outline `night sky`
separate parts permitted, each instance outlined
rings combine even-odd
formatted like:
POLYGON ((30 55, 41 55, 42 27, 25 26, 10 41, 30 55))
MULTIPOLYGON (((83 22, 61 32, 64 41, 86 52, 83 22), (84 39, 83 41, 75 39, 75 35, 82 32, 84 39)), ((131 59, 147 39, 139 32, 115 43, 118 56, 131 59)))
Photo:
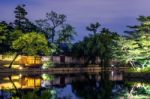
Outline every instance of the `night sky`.
POLYGON ((45 13, 53 11, 57 12, 61 14, 65 14, 67 17, 67 23, 71 24, 75 29, 77 31, 78 35, 79 36, 75 37, 75 41, 81 40, 85 35, 89 35, 85 28, 88 25, 93 22, 100 22, 103 28, 104 27, 108 28, 112 31, 120 33, 118 34, 123 34, 123 31, 127 30, 126 26, 128 25, 132 25, 137 24, 136 18, 140 15, 144 15, 146 16, 150 15, 150 0, 0 0, 0 21, 5 21, 9 22, 14 20, 14 12, 13 14, 15 7, 19 4, 24 4, 26 5, 26 9, 28 13, 28 18, 33 21, 38 19, 45 18, 45 13))

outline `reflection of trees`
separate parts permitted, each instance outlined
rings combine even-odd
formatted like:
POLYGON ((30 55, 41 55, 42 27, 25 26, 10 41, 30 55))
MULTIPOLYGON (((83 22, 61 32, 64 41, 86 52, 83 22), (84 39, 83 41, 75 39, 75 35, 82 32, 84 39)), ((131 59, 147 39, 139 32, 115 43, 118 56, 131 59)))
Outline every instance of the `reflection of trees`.
POLYGON ((138 99, 146 99, 144 98, 148 99, 146 98, 150 99, 147 97, 150 97, 150 85, 148 84, 138 82, 135 82, 131 83, 127 83, 126 85, 127 89, 123 94, 123 96, 128 98, 132 98, 141 97, 138 99))
POLYGON ((17 96, 21 96, 22 94, 23 93, 19 90, 18 89, 15 84, 11 78, 11 76, 8 77, 10 81, 15 89, 15 91, 13 91, 13 95, 17 96))
POLYGON ((96 96, 97 92, 95 91, 98 91, 94 88, 96 88, 96 82, 94 80, 90 82, 89 81, 89 80, 86 81, 86 85, 84 81, 80 81, 74 82, 72 83, 73 91, 77 96, 84 97, 86 99, 96 99, 97 95, 96 96))
POLYGON ((45 80, 49 81, 54 80, 54 76, 49 74, 43 74, 41 75, 43 80, 45 80))
POLYGON ((40 87, 41 83, 41 78, 38 77, 37 78, 35 74, 34 77, 22 76, 21 74, 19 75, 14 75, 5 77, 1 80, 3 80, 1 84, 1 88, 3 89, 0 89, 9 95, 10 93, 10 96, 15 97, 21 97, 23 94, 23 90, 27 90, 30 89, 35 88, 35 89, 40 87))
POLYGON ((94 78, 94 74, 91 79, 90 79, 89 75, 87 78, 86 76, 87 80, 83 81, 79 80, 81 81, 76 81, 72 83, 73 92, 78 96, 84 99, 110 99, 111 95, 112 85, 110 80, 109 82, 109 77, 107 73, 103 73, 102 75, 101 73, 101 81, 96 81, 95 76, 94 78))
POLYGON ((101 80, 100 85, 101 83, 101 89, 99 93, 102 93, 100 95, 101 99, 110 99, 110 98, 112 94, 112 89, 113 85, 112 87, 112 81, 109 80, 109 73, 103 72, 102 72, 101 76, 101 80))
POLYGON ((21 97, 21 99, 51 99, 52 96, 53 98, 52 90, 50 89, 47 89, 43 90, 36 90, 30 91, 26 93, 23 93, 21 97))
MULTIPOLYGON (((18 89, 11 77, 12 76, 7 77, 9 78, 9 80, 12 84, 14 88, 15 89, 11 89, 7 90, 9 91, 10 94, 11 92, 11 98, 14 99, 49 99, 50 98, 51 99, 51 97, 55 97, 55 92, 54 94, 55 90, 51 89, 29 89, 31 90, 27 89, 23 89, 25 90, 19 89, 18 89)), ((6 91, 5 89, 4 91, 6 91)))

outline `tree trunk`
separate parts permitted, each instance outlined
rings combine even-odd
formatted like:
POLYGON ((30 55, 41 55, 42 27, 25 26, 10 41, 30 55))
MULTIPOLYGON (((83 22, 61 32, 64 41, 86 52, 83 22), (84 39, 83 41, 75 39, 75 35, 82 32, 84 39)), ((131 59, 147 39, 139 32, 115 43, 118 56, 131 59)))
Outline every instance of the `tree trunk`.
POLYGON ((18 94, 21 95, 22 94, 18 89, 15 84, 11 78, 11 76, 8 77, 13 86, 18 94))
POLYGON ((129 62, 131 65, 133 69, 137 71, 137 70, 134 66, 134 65, 130 60, 129 62))
POLYGON ((10 64, 8 68, 11 68, 14 62, 19 55, 18 53, 17 53, 14 58, 10 64))

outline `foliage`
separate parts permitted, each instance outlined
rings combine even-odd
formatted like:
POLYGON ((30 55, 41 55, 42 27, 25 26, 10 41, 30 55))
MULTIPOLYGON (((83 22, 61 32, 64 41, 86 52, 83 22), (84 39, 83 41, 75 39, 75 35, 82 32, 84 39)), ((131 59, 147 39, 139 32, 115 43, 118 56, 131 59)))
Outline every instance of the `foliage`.
POLYGON ((12 36, 10 36, 12 31, 13 31, 13 27, 12 27, 4 21, 3 21, 1 22, 0 23, 0 53, 4 53, 10 50, 11 48, 10 49, 11 41, 12 41, 10 37, 12 36))
POLYGON ((34 56, 39 55, 50 55, 51 52, 52 54, 52 49, 48 47, 48 42, 43 34, 39 34, 35 32, 31 32, 29 33, 23 34, 17 39, 12 42, 12 46, 11 46, 13 50, 13 52, 17 53, 16 54, 14 58, 10 64, 9 67, 10 69, 12 65, 15 60, 18 56, 19 55, 36 55, 34 56))
POLYGON ((66 20, 66 16, 63 14, 59 14, 53 11, 49 12, 51 13, 46 13, 46 19, 37 20, 36 22, 38 27, 42 29, 41 30, 45 32, 46 33, 46 37, 50 40, 51 40, 52 43, 56 41, 56 37, 58 34, 58 30, 59 32, 62 28, 62 27, 64 24, 66 20))
POLYGON ((74 29, 71 25, 67 24, 62 26, 62 30, 60 30, 58 35, 59 35, 57 42, 59 43, 63 42, 68 43, 72 42, 70 41, 74 39, 74 35, 76 35, 76 33, 74 29))
MULTIPOLYGON (((18 54, 31 55, 50 55, 47 53, 61 52, 59 45, 63 43, 66 43, 69 47, 71 50, 71 42, 76 34, 75 29, 71 25, 66 23, 66 19, 67 19, 66 15, 62 14, 59 14, 53 11, 49 12, 51 13, 46 13, 46 17, 45 19, 41 19, 36 21, 36 25, 32 22, 26 17, 28 13, 25 8, 25 7, 24 3, 23 5, 18 5, 15 9, 14 14, 15 12, 15 20, 13 24, 12 23, 0 22, 0 53, 13 52, 17 53, 16 58, 18 54)), ((131 29, 130 30, 125 32, 128 33, 127 37, 120 37, 116 33, 112 32, 106 28, 100 29, 101 24, 97 22, 96 23, 92 23, 88 26, 85 28, 89 31, 93 33, 92 34, 86 37, 81 41, 75 44, 72 50, 75 57, 80 58, 84 58, 85 62, 85 64, 94 64, 96 63, 96 59, 100 59, 101 61, 100 62, 101 66, 106 66, 110 65, 108 64, 110 59, 116 59, 125 63, 130 63, 135 69, 135 66, 142 67, 150 67, 150 16, 140 16, 140 17, 136 19, 138 20, 139 24, 134 26, 127 26, 131 29)))
MULTIPOLYGON (((74 48, 74 56, 80 58, 78 57, 83 57, 85 59, 85 63, 87 64, 91 63, 94 64, 96 63, 96 59, 98 59, 98 57, 101 61, 101 66, 107 65, 108 67, 108 62, 112 57, 112 51, 113 51, 112 47, 114 44, 114 40, 118 38, 118 35, 116 33, 112 32, 107 29, 103 28, 101 32, 99 33, 95 33, 93 32, 94 34, 84 38, 84 40, 77 43, 76 44, 74 48)), ((94 31, 96 31, 95 29, 94 31)))
POLYGON ((18 5, 15 9, 14 14, 15 12, 15 18, 16 18, 14 23, 15 23, 16 28, 24 31, 25 32, 24 30, 26 25, 26 23, 28 19, 26 18, 27 12, 24 7, 25 7, 24 3, 23 5, 18 5))
POLYGON ((136 39, 137 40, 128 39, 120 37, 118 41, 115 42, 117 42, 117 46, 114 47, 114 57, 119 60, 126 63, 131 62, 132 65, 135 65, 141 67, 148 67, 150 66, 150 62, 149 60, 150 56, 149 52, 150 54, 150 35, 148 34, 144 35, 146 34, 142 35, 140 35, 142 36, 136 39))
POLYGON ((51 99, 52 96, 51 91, 52 90, 45 90, 41 91, 41 94, 39 96, 38 93, 35 89, 34 91, 28 92, 27 94, 23 94, 21 97, 21 99, 51 99))
POLYGON ((45 80, 50 81, 54 79, 54 76, 53 75, 43 74, 42 75, 43 80, 45 80))
POLYGON ((18 30, 20 30, 24 33, 30 32, 34 31, 39 32, 39 30, 37 26, 26 17, 28 13, 25 8, 25 6, 23 3, 22 5, 18 5, 15 9, 14 14, 15 12, 15 16, 14 27, 18 30))
POLYGON ((133 29, 133 31, 127 32, 131 34, 127 37, 129 38, 122 37, 118 38, 120 39, 115 42, 117 42, 117 46, 114 46, 114 55, 116 59, 117 57, 117 59, 125 62, 127 63, 129 62, 135 69, 135 66, 138 66, 143 68, 145 67, 149 67, 150 65, 150 36, 149 32, 150 33, 149 29, 150 25, 148 24, 150 20, 149 21, 149 17, 146 17, 142 16, 137 19, 141 22, 141 24, 133 27, 129 27, 133 29))
POLYGON ((45 55, 44 54, 48 55, 51 51, 50 47, 49 49, 48 46, 48 42, 45 37, 44 35, 35 33, 36 32, 32 32, 30 33, 24 34, 14 41, 13 40, 12 47, 12 48, 16 50, 18 53, 28 55, 38 55, 36 54, 41 55, 39 54, 43 55, 41 54, 45 55))
POLYGON ((95 22, 97 23, 91 23, 90 26, 88 26, 85 28, 89 31, 94 32, 92 33, 96 34, 99 27, 101 26, 99 22, 95 22))
POLYGON ((66 23, 66 15, 62 14, 59 14, 53 11, 49 12, 51 13, 46 13, 46 19, 41 19, 36 21, 36 24, 37 26, 40 30, 40 32, 44 33, 48 40, 50 44, 49 44, 50 46, 55 44, 56 53, 59 53, 60 52, 60 48, 58 48, 61 43, 66 43, 68 47, 71 43, 71 42, 76 34, 75 30, 73 29, 75 28, 70 25, 66 23))
POLYGON ((141 35, 141 33, 149 34, 150 32, 150 16, 139 16, 137 19, 139 23, 139 25, 129 26, 128 26, 130 30, 131 31, 124 31, 130 36, 128 37, 135 38, 142 36, 141 35))
POLYGON ((133 72, 140 73, 144 72, 142 73, 150 73, 150 67, 141 68, 139 67, 135 67, 135 69, 131 68, 128 69, 128 72, 133 72))
POLYGON ((125 91, 123 95, 127 97, 128 98, 144 99, 148 99, 148 98, 150 94, 150 88, 149 84, 145 84, 140 82, 133 82, 131 83, 127 83, 128 88, 129 86, 128 90, 125 91))
POLYGON ((47 61, 43 63, 42 68, 44 69, 48 69, 50 67, 54 66, 54 63, 51 61, 47 61))

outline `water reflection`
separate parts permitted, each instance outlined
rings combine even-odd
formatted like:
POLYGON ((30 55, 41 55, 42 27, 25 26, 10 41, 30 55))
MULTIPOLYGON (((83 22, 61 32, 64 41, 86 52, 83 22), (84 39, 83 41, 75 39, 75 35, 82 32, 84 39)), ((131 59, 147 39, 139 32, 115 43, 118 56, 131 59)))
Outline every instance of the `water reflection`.
POLYGON ((18 74, 20 75, 13 75, 8 77, 4 77, 2 80, 2 82, 0 82, 0 89, 15 89, 18 88, 16 89, 22 88, 20 89, 34 88, 41 87, 41 78, 37 77, 30 77, 22 76, 22 74, 18 74))
POLYGON ((24 99, 28 99, 29 95, 31 98, 31 96, 35 99, 63 99, 106 99, 127 98, 133 98, 133 99, 138 96, 143 97, 149 99, 146 97, 150 97, 150 82, 144 83, 132 81, 131 81, 123 77, 123 73, 121 72, 116 71, 112 71, 110 72, 106 72, 94 74, 81 74, 55 75, 47 74, 45 73, 32 75, 28 74, 20 74, 14 75, 0 74, 0 99, 5 97, 5 99, 8 99, 12 97, 20 97, 24 99))

